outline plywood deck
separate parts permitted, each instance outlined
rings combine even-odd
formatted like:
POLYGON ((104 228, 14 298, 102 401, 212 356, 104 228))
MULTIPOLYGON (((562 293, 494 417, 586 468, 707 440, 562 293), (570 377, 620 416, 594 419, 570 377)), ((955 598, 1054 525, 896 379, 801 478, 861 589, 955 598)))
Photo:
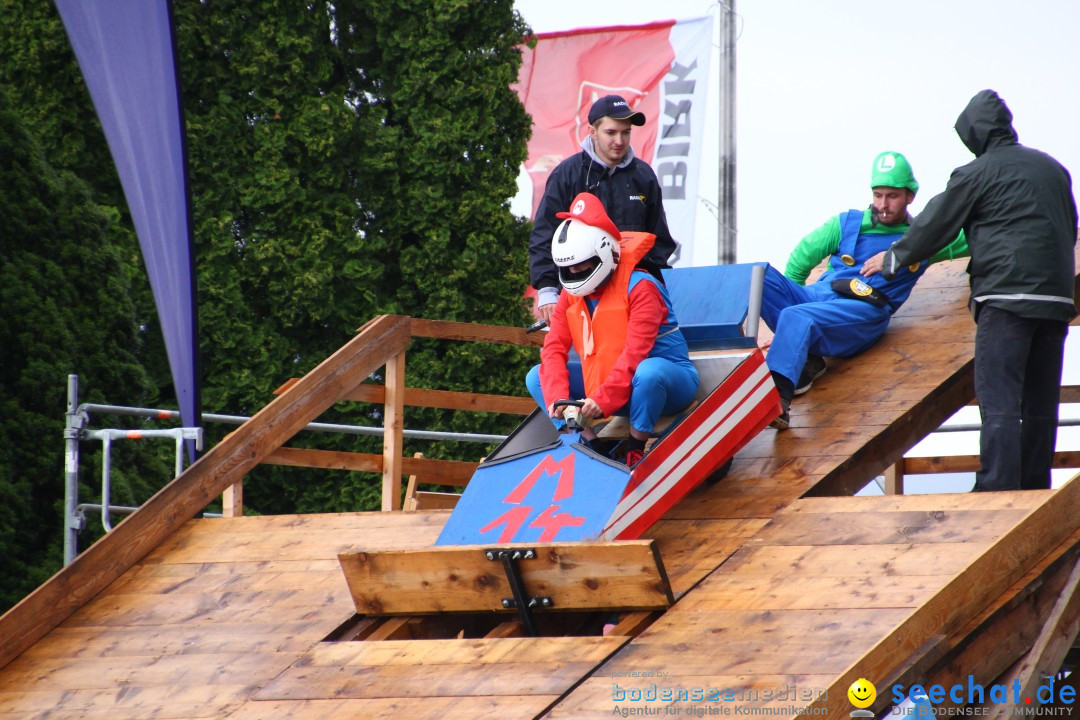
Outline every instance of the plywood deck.
POLYGON ((970 374, 974 327, 964 307, 968 291, 962 260, 931 267, 881 343, 855 360, 831 362, 829 372, 792 405, 792 429, 764 432, 737 455, 729 477, 693 492, 652 529, 678 602, 639 637, 519 638, 322 642, 355 612, 336 554, 351 550, 431 547, 448 513, 371 513, 190 520, 103 591, 0 670, 0 718, 457 718, 610 717, 621 706, 613 697, 613 683, 623 688, 733 688, 752 705, 769 705, 785 688, 795 699, 830 686, 1014 526, 1051 496, 1051 492, 873 498, 804 497, 849 494, 900 457, 909 446, 972 398, 970 374))

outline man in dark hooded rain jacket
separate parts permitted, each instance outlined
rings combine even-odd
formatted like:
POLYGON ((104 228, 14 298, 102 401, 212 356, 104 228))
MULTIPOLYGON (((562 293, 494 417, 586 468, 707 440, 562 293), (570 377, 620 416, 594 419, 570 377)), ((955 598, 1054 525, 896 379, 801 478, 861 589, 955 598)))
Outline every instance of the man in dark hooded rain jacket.
POLYGON ((1050 469, 1055 448, 1064 346, 1068 322, 1076 315, 1074 251, 1078 218, 1069 172, 1048 154, 1019 145, 1009 108, 993 89, 976 93, 957 120, 955 131, 977 159, 953 171, 945 190, 931 200, 906 233, 885 254, 882 271, 887 277, 943 247, 964 229, 970 251, 970 308, 977 324, 975 351, 975 388, 983 421, 980 441, 981 469, 976 473, 975 491, 1050 488, 1050 469))

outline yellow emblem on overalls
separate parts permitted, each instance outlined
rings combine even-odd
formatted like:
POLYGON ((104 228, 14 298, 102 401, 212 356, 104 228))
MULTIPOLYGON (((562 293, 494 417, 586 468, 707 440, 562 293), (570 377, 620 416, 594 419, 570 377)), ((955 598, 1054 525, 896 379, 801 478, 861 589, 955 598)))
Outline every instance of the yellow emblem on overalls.
POLYGON ((869 296, 873 293, 874 289, 864 282, 858 279, 852 279, 850 282, 850 287, 853 293, 858 296, 863 297, 869 296))

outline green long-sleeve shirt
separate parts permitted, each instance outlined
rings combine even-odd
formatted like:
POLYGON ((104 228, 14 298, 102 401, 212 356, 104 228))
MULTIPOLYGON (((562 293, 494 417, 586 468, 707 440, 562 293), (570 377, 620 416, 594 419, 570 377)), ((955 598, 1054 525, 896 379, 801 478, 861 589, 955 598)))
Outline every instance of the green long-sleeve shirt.
MULTIPOLYGON (((810 273, 820 262, 838 251, 842 233, 839 215, 834 215, 827 222, 804 237, 792 251, 785 266, 785 275, 802 286, 810 273)), ((894 225, 872 224, 871 210, 867 208, 864 213, 859 234, 902 234, 908 230, 909 224, 905 223, 894 225)), ((930 258, 931 264, 945 260, 969 256, 968 246, 962 230, 955 240, 930 258)))

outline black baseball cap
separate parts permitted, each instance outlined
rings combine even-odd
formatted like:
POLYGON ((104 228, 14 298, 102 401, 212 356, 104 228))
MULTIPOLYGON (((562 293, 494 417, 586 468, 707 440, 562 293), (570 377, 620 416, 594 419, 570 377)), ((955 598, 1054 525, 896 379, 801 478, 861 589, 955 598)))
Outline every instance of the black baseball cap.
POLYGON ((588 121, 591 126, 602 118, 609 117, 619 120, 629 120, 633 126, 641 126, 645 124, 646 118, 642 112, 632 110, 625 99, 617 95, 607 95, 594 102, 588 114, 588 121))

